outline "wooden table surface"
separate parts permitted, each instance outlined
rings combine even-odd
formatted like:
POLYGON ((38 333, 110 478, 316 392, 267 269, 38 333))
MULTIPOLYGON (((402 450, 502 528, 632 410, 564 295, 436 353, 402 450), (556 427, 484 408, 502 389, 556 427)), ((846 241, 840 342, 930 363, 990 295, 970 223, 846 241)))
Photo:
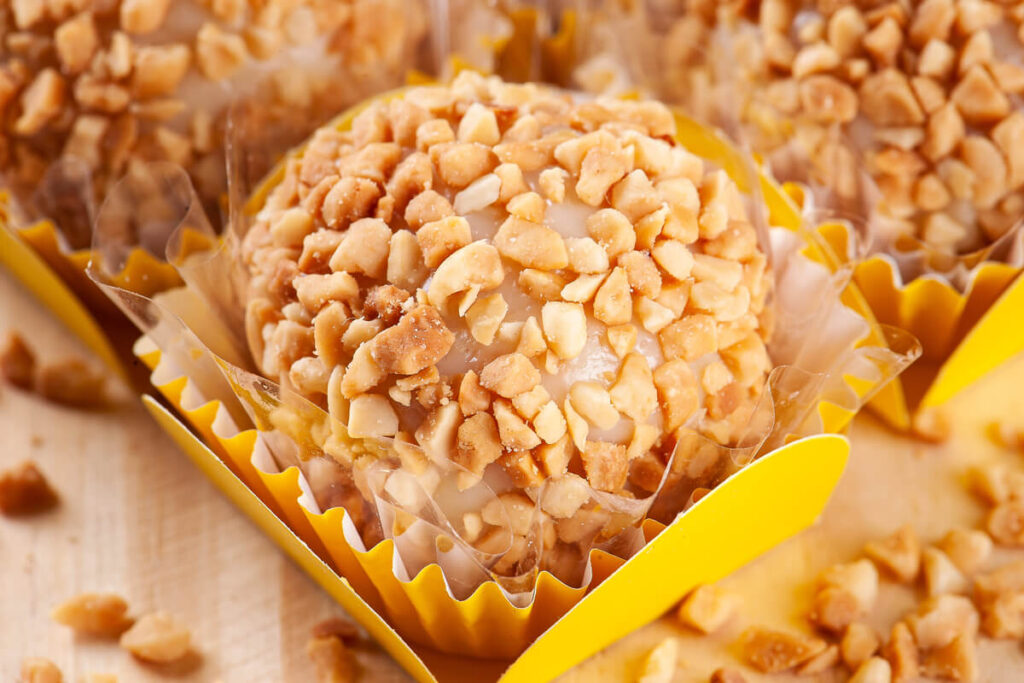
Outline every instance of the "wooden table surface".
MULTIPOLYGON (((20 658, 29 655, 48 656, 62 667, 66 680, 76 682, 90 672, 116 673, 122 682, 167 680, 239 683, 313 681, 304 648, 311 625, 342 610, 211 486, 129 396, 111 412, 91 413, 60 408, 7 387, 0 389, 0 469, 29 457, 39 464, 63 498, 60 508, 37 518, 0 521, 0 682, 16 680, 20 658), (141 665, 108 642, 77 639, 47 616, 54 605, 81 591, 113 591, 126 597, 135 612, 166 609, 191 627, 200 656, 179 670, 161 671, 141 665)), ((667 635, 679 638, 682 651, 676 681, 705 681, 715 667, 736 662, 730 644, 747 624, 761 624, 804 630, 812 579, 824 566, 854 558, 864 543, 911 521, 925 540, 934 540, 955 524, 977 524, 984 511, 964 490, 964 470, 972 463, 999 459, 1024 470, 1024 457, 999 450, 984 437, 984 427, 1000 417, 1024 428, 1024 359, 1018 357, 955 399, 955 437, 943 446, 926 446, 891 434, 870 416, 859 417, 850 434, 854 445, 851 463, 820 524, 731 576, 722 584, 744 597, 742 614, 718 636, 699 638, 666 619, 635 632, 566 674, 562 681, 632 681, 644 654, 667 635)), ((70 335, 0 270, 0 332, 17 328, 30 339, 44 359, 78 349, 70 335)), ((1019 643, 981 641, 982 681, 996 683, 1024 682, 1024 658, 1019 643)), ((885 583, 873 619, 884 630, 914 602, 912 591, 885 583)), ((399 668, 374 648, 359 653, 369 681, 407 680, 399 668)), ((843 681, 840 673, 820 680, 843 681)))

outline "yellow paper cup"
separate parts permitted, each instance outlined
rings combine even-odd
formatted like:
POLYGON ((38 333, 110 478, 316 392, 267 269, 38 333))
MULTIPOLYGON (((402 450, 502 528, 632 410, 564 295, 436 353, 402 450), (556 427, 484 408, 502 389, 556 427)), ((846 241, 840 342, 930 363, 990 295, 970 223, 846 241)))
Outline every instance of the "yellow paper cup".
MULTIPOLYGON (((920 429, 925 437, 930 435, 933 417, 957 394, 1010 358, 1024 351, 1024 267, 995 261, 983 261, 974 267, 963 291, 942 276, 926 275, 904 283, 895 260, 883 255, 876 255, 853 263, 853 283, 848 304, 872 322, 905 330, 918 339, 922 347, 922 357, 904 373, 879 391, 869 404, 870 409, 896 430, 920 429)), ((819 233, 824 235, 830 257, 837 263, 850 263, 850 226, 840 223, 827 223, 819 226, 819 233)), ((798 186, 786 185, 798 202, 802 195, 798 186)))
MULTIPOLYGON (((187 427, 155 398, 142 397, 148 410, 205 474, 380 642, 419 681, 493 680, 530 682, 551 679, 627 633, 661 615, 696 585, 715 581, 816 521, 844 468, 850 447, 844 437, 824 434, 800 439, 764 456, 717 487, 666 528, 651 520, 643 528, 649 541, 642 551, 627 561, 595 551, 593 580, 584 589, 572 589, 546 573, 539 578, 535 599, 524 609, 512 606, 494 583, 484 584, 466 600, 453 599, 436 564, 403 581, 394 574, 393 544, 386 540, 367 552, 351 548, 341 532, 345 512, 337 508, 316 515, 303 506, 299 471, 293 467, 282 472, 260 469, 259 435, 251 430, 236 432, 218 402, 187 403, 189 380, 181 376, 158 384, 157 389, 192 427, 187 427), (658 589, 637 591, 639 585, 658 589)), ((144 339, 137 347, 141 359, 159 373, 161 353, 144 339)))

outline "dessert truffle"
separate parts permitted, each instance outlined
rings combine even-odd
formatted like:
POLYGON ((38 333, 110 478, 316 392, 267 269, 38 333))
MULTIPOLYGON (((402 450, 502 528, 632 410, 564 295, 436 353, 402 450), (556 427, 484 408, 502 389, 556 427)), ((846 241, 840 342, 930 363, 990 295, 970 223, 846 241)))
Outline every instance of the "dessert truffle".
MULTIPOLYGON (((598 533, 579 521, 602 492, 633 500, 656 492, 680 435, 697 433, 726 446, 741 438, 764 388, 771 365, 765 345, 770 329, 770 270, 743 196, 730 178, 678 144, 674 114, 659 102, 588 99, 559 90, 463 73, 449 86, 420 87, 370 102, 344 130, 330 124, 318 130, 301 152, 287 159, 240 248, 249 279, 245 328, 259 371, 330 412, 336 429, 323 450, 345 468, 376 457, 357 442, 383 439, 399 453, 403 469, 420 477, 433 467, 464 490, 484 479, 508 514, 553 525, 544 547, 598 533)), ((458 532, 471 540, 502 524, 493 505, 467 514, 458 532)), ((506 522, 514 536, 526 536, 530 522, 506 522)))

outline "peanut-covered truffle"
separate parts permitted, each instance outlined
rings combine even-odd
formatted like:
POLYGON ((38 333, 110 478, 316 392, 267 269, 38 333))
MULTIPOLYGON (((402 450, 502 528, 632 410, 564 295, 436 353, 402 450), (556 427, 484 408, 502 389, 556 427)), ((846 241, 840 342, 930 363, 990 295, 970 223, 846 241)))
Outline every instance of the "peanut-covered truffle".
MULTIPOLYGON (((353 436, 389 438, 419 446, 435 467, 458 466, 460 490, 485 479, 504 501, 536 499, 539 489, 576 501, 505 506, 554 527, 546 545, 594 535, 578 518, 593 513, 586 490, 630 497, 649 496, 667 466, 680 430, 696 431, 727 445, 742 435, 770 368, 761 318, 771 280, 741 193, 724 172, 710 168, 675 141, 676 120, 666 107, 651 101, 583 100, 561 91, 462 73, 450 86, 413 88, 392 99, 374 101, 353 119, 350 131, 328 126, 317 131, 301 154, 288 159, 241 248, 250 279, 247 329, 260 370, 323 407, 353 436), (636 461, 643 460, 643 476, 629 476, 636 461)), ((462 531, 488 542, 494 532, 486 514, 462 531)))

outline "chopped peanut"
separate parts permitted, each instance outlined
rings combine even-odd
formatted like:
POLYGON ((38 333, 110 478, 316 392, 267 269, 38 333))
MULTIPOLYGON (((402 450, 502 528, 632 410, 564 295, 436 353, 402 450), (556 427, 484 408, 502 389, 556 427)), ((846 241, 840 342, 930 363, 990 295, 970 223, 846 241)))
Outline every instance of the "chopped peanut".
POLYGON ((990 512, 987 521, 987 530, 995 542, 1000 545, 1012 547, 1024 547, 1024 501, 1016 500, 1010 500, 999 505, 990 512))
POLYGON ((742 635, 739 644, 746 662, 759 671, 766 673, 778 673, 790 670, 817 655, 826 649, 826 643, 818 639, 757 627, 748 628, 742 635))
POLYGON ((842 660, 850 670, 855 670, 877 652, 882 644, 878 635, 872 628, 861 622, 854 622, 847 627, 843 635, 840 646, 842 660))
POLYGON ((859 666, 849 680, 853 683, 889 683, 893 680, 893 675, 892 668, 889 662, 884 659, 877 657, 871 657, 859 666))
POLYGON ((613 405, 611 396, 605 388, 596 382, 577 382, 572 385, 569 394, 573 409, 590 423, 599 429, 608 429, 614 426, 620 419, 619 413, 613 405))
POLYGON ((513 353, 498 357, 486 365, 480 373, 480 383, 485 388, 507 398, 511 398, 532 389, 540 383, 541 378, 540 373, 527 357, 517 353, 513 353))
POLYGON ((399 320, 398 324, 382 332, 373 339, 372 351, 373 359, 384 372, 408 375, 414 374, 437 362, 446 355, 455 339, 436 310, 421 304, 414 307, 399 320))
POLYGON ((612 492, 620 490, 625 483, 628 472, 628 460, 625 446, 601 441, 588 440, 582 450, 582 456, 583 466, 588 480, 595 489, 612 492))
POLYGON ((906 620, 916 643, 921 649, 926 650, 947 645, 957 636, 965 634, 972 636, 977 633, 979 621, 978 614, 971 602, 966 597, 950 595, 940 595, 926 600, 906 620))
POLYGON ((21 662, 19 683, 62 683, 63 677, 59 668, 51 661, 47 659, 39 657, 27 657, 21 662))
POLYGON ((492 404, 494 417, 497 423, 502 444, 509 450, 528 450, 540 445, 541 439, 526 423, 523 419, 519 417, 508 402, 502 399, 495 399, 492 404))
POLYGON ((707 634, 716 632, 735 615, 738 607, 738 599, 734 596, 725 592, 713 585, 702 585, 693 590, 682 602, 677 611, 677 617, 684 624, 702 633, 707 634))
POLYGON ((926 548, 922 553, 922 568, 926 589, 929 596, 935 596, 946 593, 958 593, 965 592, 969 586, 966 578, 947 555, 937 548, 926 548))
POLYGON ((359 673, 359 666, 354 654, 345 644, 342 639, 331 636, 315 636, 307 643, 306 650, 307 656, 313 662, 317 683, 350 683, 357 680, 359 673))
POLYGON ((0 513, 11 516, 35 514, 53 508, 58 502, 57 495, 34 463, 27 461, 17 466, 0 472, 0 513))
POLYGON ((920 567, 920 547, 915 531, 910 525, 902 527, 886 539, 869 543, 865 548, 865 554, 881 568, 887 571, 901 582, 910 582, 916 578, 920 567))
POLYGON ((821 674, 833 668, 839 663, 840 655, 839 647, 834 644, 826 646, 826 649, 799 665, 796 669, 797 675, 806 676, 821 674))
POLYGON ((54 69, 46 69, 39 74, 23 93, 21 99, 21 116, 14 122, 13 131, 19 135, 28 136, 36 134, 49 124, 59 113, 64 104, 65 94, 65 84, 60 75, 54 69))
POLYGON ((566 359, 576 358, 583 349, 586 343, 587 335, 586 315, 582 305, 576 303, 554 302, 548 302, 542 307, 541 324, 545 336, 551 349, 559 358, 566 359))
POLYGON ((619 358, 623 358, 634 348, 637 337, 637 331, 635 327, 628 324, 606 328, 606 334, 609 345, 619 358))
POLYGON ((975 577, 975 597, 982 602, 995 598, 1002 593, 1009 592, 1024 591, 1024 561, 1017 560, 990 572, 975 577))
POLYGON ((747 680, 740 671, 730 668, 719 668, 712 673, 709 683, 747 683, 747 680))
POLYGON ((860 560, 847 564, 835 565, 824 572, 819 579, 821 587, 815 597, 811 620, 822 628, 836 633, 841 632, 849 625, 869 612, 873 606, 878 593, 878 572, 869 560, 860 560))
POLYGON ((30 391, 33 387, 36 365, 35 355, 19 334, 11 332, 7 336, 3 347, 0 351, 0 375, 7 382, 14 386, 30 391))
POLYGON ((120 597, 112 594, 83 593, 70 599, 55 608, 52 613, 53 620, 71 628, 76 632, 94 636, 111 637, 118 636, 131 626, 133 622, 127 615, 128 604, 120 597))
POLYGON ((158 29, 164 20, 171 4, 171 0, 123 0, 120 7, 120 25, 125 32, 136 34, 146 34, 151 33, 158 29))
POLYGON ((201 72, 208 78, 215 81, 223 80, 231 76, 242 66, 248 55, 248 50, 242 37, 225 32, 212 23, 208 22, 202 26, 197 34, 195 51, 197 64, 201 72))
POLYGON ((374 394, 361 394, 352 399, 349 406, 348 432, 353 438, 382 437, 394 436, 398 430, 398 418, 393 408, 388 400, 382 396, 374 394))
POLYGON ((425 263, 428 268, 435 268, 453 253, 471 242, 471 231, 468 221, 460 216, 449 216, 422 225, 416 234, 417 240, 425 263))
POLYGON ((976 648, 976 640, 972 634, 964 634, 956 637, 948 644, 934 649, 925 654, 921 667, 921 673, 926 676, 957 681, 974 681, 978 679, 979 671, 976 648))
POLYGON ((163 664, 174 662, 183 659, 191 650, 191 635, 188 629, 164 612, 156 612, 145 615, 120 636, 120 646, 135 656, 145 661, 163 664))
POLYGON ((597 319, 609 326, 625 324, 630 321, 632 313, 630 287, 625 271, 619 267, 615 267, 598 289, 595 296, 593 305, 594 315, 597 319))
POLYGON ((669 637, 664 640, 648 653, 644 661, 641 673, 637 679, 637 683, 671 683, 675 672, 678 658, 678 641, 674 638, 669 637))
POLYGON ((968 576, 973 575, 983 566, 991 554, 993 546, 991 538, 982 531, 963 529, 952 529, 938 542, 937 547, 944 552, 959 571, 968 576))
POLYGON ((98 37, 91 13, 84 12, 66 21, 55 29, 53 37, 55 48, 65 71, 69 73, 79 73, 87 67, 93 56, 98 46, 98 37))
POLYGON ((982 631, 991 638, 1020 640, 1024 635, 1024 591, 1006 591, 983 601, 980 607, 982 613, 981 622, 982 631))
POLYGON ((467 469, 475 475, 482 475, 484 468, 489 464, 497 460, 502 455, 502 444, 494 418, 488 413, 481 412, 473 415, 467 419, 459 426, 455 454, 453 461, 467 469))
POLYGON ((191 61, 191 54, 187 46, 178 44, 138 47, 134 54, 134 69, 132 73, 132 85, 135 95, 140 98, 168 95, 174 91, 185 76, 191 61))
POLYGON ((600 209, 589 216, 586 220, 586 227, 589 235, 606 251, 609 258, 613 258, 631 250, 635 245, 636 235, 631 224, 626 216, 614 209, 600 209))
POLYGON ((569 263, 565 242, 557 232, 541 224, 510 216, 500 227, 494 239, 494 243, 502 255, 528 268, 536 268, 542 270, 554 270, 566 267, 569 263))
POLYGON ((557 168, 550 168, 540 172, 538 180, 540 188, 544 195, 552 202, 559 203, 563 201, 565 197, 565 185, 568 175, 565 170, 557 168))
POLYGON ((918 647, 911 632, 906 623, 898 621, 892 628, 889 641, 882 647, 882 655, 890 666, 892 682, 901 683, 916 679, 919 674, 919 660, 918 647))

